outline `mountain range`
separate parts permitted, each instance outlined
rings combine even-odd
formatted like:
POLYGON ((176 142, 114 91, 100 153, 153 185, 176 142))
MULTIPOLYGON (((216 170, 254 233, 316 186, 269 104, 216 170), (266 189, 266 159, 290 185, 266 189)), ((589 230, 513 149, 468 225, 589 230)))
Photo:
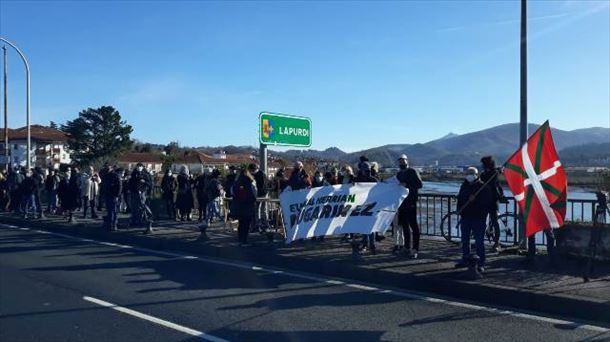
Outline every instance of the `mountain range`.
MULTIPOLYGON (((355 163, 361 155, 366 155, 371 161, 376 161, 385 166, 394 165, 399 155, 406 154, 409 158, 412 165, 433 165, 437 162, 441 165, 463 165, 478 164, 481 157, 485 155, 493 155, 498 161, 502 161, 509 157, 518 147, 519 135, 519 123, 511 123, 461 135, 450 133, 438 139, 424 143, 408 144, 395 144, 385 145, 351 153, 347 153, 335 147, 320 151, 316 150, 291 150, 284 152, 273 152, 273 154, 290 160, 312 158, 322 159, 350 163, 355 163)), ((561 158, 567 165, 606 166, 610 163, 610 128, 594 127, 568 131, 552 128, 552 132, 557 150, 561 158)), ((529 124, 528 131, 532 134, 539 126, 535 124, 529 124)))

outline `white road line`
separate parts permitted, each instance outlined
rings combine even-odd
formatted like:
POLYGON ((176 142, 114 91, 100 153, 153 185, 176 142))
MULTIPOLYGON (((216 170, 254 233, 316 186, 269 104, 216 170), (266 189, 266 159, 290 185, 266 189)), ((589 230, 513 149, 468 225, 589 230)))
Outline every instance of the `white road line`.
POLYGON ((201 338, 201 339, 213 342, 229 342, 229 341, 203 332, 193 329, 168 321, 152 316, 130 309, 123 307, 98 299, 92 297, 84 296, 83 300, 108 308, 118 311, 122 313, 136 317, 174 330, 182 332, 186 334, 201 338))
POLYGON ((82 238, 65 234, 45 231, 34 229, 29 229, 30 231, 53 235, 85 242, 120 248, 125 248, 150 254, 183 259, 190 259, 206 263, 227 266, 269 274, 279 274, 295 278, 308 280, 328 284, 353 288, 363 291, 397 296, 404 298, 419 300, 473 310, 485 311, 500 315, 505 315, 543 322, 553 324, 568 325, 573 327, 602 333, 606 333, 610 332, 610 328, 587 324, 583 324, 571 321, 553 318, 526 313, 461 302, 429 296, 428 294, 416 291, 412 291, 388 289, 384 289, 368 285, 363 283, 349 282, 345 280, 339 280, 324 276, 312 275, 274 268, 271 268, 244 262, 230 261, 226 261, 209 257, 186 255, 177 253, 160 251, 139 247, 118 244, 82 238))

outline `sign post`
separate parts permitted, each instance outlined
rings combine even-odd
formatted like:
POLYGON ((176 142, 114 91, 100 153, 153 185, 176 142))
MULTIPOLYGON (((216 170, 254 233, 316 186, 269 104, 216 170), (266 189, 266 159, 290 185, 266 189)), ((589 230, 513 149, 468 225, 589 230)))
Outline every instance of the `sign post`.
POLYGON ((311 137, 311 128, 312 126, 310 118, 269 112, 260 112, 259 118, 260 164, 260 168, 267 175, 267 145, 303 147, 310 147, 312 142, 311 137))

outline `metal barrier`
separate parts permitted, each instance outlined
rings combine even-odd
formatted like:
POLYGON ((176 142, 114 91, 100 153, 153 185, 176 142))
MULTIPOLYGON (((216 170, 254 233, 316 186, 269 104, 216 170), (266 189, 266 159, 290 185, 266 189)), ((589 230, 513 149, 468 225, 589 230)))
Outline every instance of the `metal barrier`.
MULTIPOLYGON (((453 194, 420 193, 417 207, 418 223, 422 234, 425 235, 441 237, 440 225, 443 217, 450 212, 457 210, 457 196, 453 194)), ((567 199, 566 221, 577 222, 592 222, 595 215, 595 206, 597 202, 595 199, 567 199)), ((279 199, 271 198, 257 198, 257 202, 266 202, 269 218, 271 231, 284 235, 281 208, 279 204, 279 199)), ((500 241, 505 244, 516 244, 518 240, 519 223, 518 220, 509 220, 507 223, 514 232, 512 236, 501 236, 500 241)), ((499 214, 507 213, 518 214, 519 210, 518 206, 513 197, 507 197, 508 202, 499 204, 499 214)), ((229 220, 228 216, 231 198, 223 198, 225 221, 225 227, 230 230, 234 229, 235 221, 229 220)), ((540 234, 536 244, 544 245, 546 241, 544 234, 540 234)), ((154 194, 160 197, 160 187, 155 187, 154 194)))
MULTIPOLYGON (((450 212, 457 210, 457 196, 452 194, 441 194, 423 193, 419 195, 419 199, 417 207, 418 211, 418 222, 422 234, 432 236, 441 236, 440 227, 441 221, 444 216, 450 212)), ((595 206, 597 202, 595 199, 567 199, 566 221, 577 222, 592 222, 595 215, 595 206)), ((499 204, 499 214, 510 213, 518 215, 519 209, 517 204, 513 197, 507 197, 508 202, 499 204)), ((509 224, 514 233, 512 237, 501 236, 500 242, 516 244, 518 238, 519 224, 518 220, 509 220, 509 224)), ((536 243, 542 245, 546 244, 546 238, 542 233, 536 243)))

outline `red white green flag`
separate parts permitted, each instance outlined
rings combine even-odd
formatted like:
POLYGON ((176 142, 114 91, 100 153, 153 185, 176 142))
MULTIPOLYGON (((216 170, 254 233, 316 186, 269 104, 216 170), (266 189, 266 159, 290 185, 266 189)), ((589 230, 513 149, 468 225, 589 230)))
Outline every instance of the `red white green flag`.
POLYGON ((555 148, 548 120, 527 140, 524 145, 509 158, 505 165, 504 173, 509 186, 518 204, 523 215, 526 228, 526 236, 530 237, 539 231, 552 228, 558 228, 562 226, 565 218, 567 193, 567 179, 565 171, 560 161, 555 148))

